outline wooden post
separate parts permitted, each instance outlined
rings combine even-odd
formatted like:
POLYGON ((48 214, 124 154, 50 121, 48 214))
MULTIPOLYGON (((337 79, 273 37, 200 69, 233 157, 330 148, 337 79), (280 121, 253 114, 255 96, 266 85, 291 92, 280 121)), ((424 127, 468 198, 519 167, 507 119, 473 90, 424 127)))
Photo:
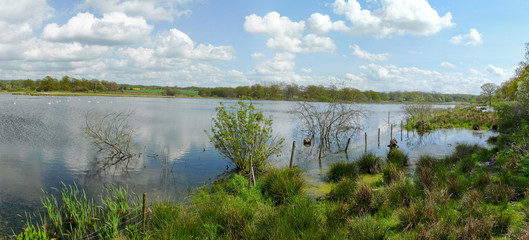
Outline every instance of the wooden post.
POLYGON ((296 145, 296 141, 293 141, 292 148, 291 156, 290 161, 289 167, 292 168, 293 163, 293 159, 296 145))
POLYGON ((367 134, 365 131, 365 151, 367 154, 367 134))
POLYGON ((350 144, 350 140, 352 139, 349 138, 346 145, 345 152, 346 153, 347 153, 349 144, 350 144))
POLYGON ((380 148, 380 128, 378 128, 378 148, 380 148))
POLYGON ((142 230, 144 234, 146 230, 146 206, 147 194, 145 193, 143 193, 143 201, 142 218, 142 230))
POLYGON ((320 143, 319 156, 318 158, 319 162, 319 166, 321 169, 322 165, 321 160, 322 155, 323 143, 320 143))

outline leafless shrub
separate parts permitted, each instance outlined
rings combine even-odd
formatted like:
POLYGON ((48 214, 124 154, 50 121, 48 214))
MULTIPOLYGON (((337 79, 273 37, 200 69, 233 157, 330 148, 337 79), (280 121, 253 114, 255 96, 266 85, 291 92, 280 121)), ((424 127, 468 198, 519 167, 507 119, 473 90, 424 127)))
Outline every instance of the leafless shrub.
POLYGON ((105 114, 99 114, 90 112, 85 115, 85 125, 83 129, 85 133, 89 138, 102 156, 102 158, 97 160, 97 163, 101 165, 102 168, 110 167, 122 162, 127 161, 139 155, 132 153, 131 149, 133 145, 132 141, 135 134, 134 129, 129 124, 129 118, 135 113, 131 111, 128 112, 113 112, 105 114))

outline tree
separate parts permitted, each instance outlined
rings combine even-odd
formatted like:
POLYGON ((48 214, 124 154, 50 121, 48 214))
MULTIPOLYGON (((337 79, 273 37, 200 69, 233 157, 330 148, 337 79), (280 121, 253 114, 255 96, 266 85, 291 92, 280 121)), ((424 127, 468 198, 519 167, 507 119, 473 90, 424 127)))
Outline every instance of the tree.
POLYGON ((361 125, 359 121, 364 115, 363 111, 357 106, 353 104, 349 104, 334 102, 322 104, 319 104, 311 102, 299 102, 292 112, 300 121, 301 127, 307 131, 311 137, 319 139, 320 149, 322 153, 326 150, 331 150, 334 142, 335 143, 339 151, 341 142, 355 134, 357 130, 361 129, 361 125))
POLYGON ((227 107, 222 102, 220 106, 216 108, 216 115, 213 119, 213 125, 211 129, 211 134, 208 133, 210 140, 221 155, 230 160, 236 165, 236 171, 249 171, 249 159, 251 154, 255 170, 260 171, 266 164, 266 160, 273 154, 279 153, 282 147, 284 139, 272 135, 272 120, 264 117, 262 111, 257 111, 251 101, 248 103, 240 99, 236 105, 227 107))
POLYGON ((492 99, 495 95, 496 91, 497 91, 498 87, 496 84, 492 83, 486 83, 482 85, 481 86, 481 91, 480 95, 490 104, 487 105, 491 106, 492 99))
POLYGON ((133 154, 131 150, 132 146, 132 141, 135 134, 134 129, 129 125, 128 120, 133 114, 133 112, 113 112, 102 115, 89 112, 85 117, 85 126, 83 129, 85 133, 91 140, 100 154, 103 154, 103 158, 98 160, 97 162, 103 168, 111 167, 122 162, 130 160, 138 154, 133 154))

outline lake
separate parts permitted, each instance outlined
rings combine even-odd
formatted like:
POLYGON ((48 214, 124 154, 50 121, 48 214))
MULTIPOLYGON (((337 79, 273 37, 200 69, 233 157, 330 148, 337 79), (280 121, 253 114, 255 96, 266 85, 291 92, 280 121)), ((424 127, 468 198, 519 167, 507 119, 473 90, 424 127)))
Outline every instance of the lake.
MULTIPOLYGON (((115 184, 127 186, 138 194, 146 192, 151 200, 165 198, 181 200, 194 188, 210 183, 226 173, 233 165, 217 153, 204 130, 211 129, 211 120, 220 101, 235 103, 231 100, 164 98, 101 97, 16 96, 8 94, 0 94, 0 230, 5 234, 11 233, 11 228, 17 233, 23 224, 24 212, 33 212, 40 208, 40 199, 43 190, 51 192, 65 184, 76 184, 92 196, 98 195, 103 185, 115 184), (87 113, 105 113, 134 111, 129 122, 135 129, 134 150, 142 156, 125 166, 100 171, 94 160, 97 154, 96 150, 82 130, 87 113)), ((388 119, 393 126, 393 138, 397 139, 402 150, 410 155, 412 161, 425 154, 441 157, 452 152, 458 142, 486 144, 486 140, 495 132, 475 131, 461 129, 439 130, 423 136, 403 130, 401 139, 400 121, 405 117, 401 104, 359 104, 366 112, 366 117, 363 121, 364 128, 351 142, 348 157, 353 158, 364 152, 364 131, 368 135, 368 151, 381 155, 387 154, 391 128, 388 119), (377 141, 379 127, 382 139, 379 148, 377 141)), ((297 142, 294 164, 304 170, 309 178, 321 178, 330 162, 345 160, 345 154, 330 154, 323 160, 321 169, 313 147, 306 147, 301 144, 305 136, 297 128, 297 119, 289 113, 296 106, 296 102, 274 101, 254 101, 255 106, 273 119, 273 131, 285 138, 285 146, 282 153, 271 160, 272 164, 284 166, 289 163, 292 140, 297 142)))

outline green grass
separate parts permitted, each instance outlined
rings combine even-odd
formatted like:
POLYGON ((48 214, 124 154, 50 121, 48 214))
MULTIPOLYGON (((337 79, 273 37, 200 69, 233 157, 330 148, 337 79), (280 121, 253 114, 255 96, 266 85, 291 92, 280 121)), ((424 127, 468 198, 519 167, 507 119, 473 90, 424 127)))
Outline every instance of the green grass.
POLYGON ((357 163, 353 162, 347 162, 349 163, 341 162, 338 162, 334 163, 330 166, 329 171, 327 175, 327 179, 331 182, 335 182, 339 181, 343 178, 357 179, 359 174, 358 166, 357 163))
POLYGON ((360 173, 367 174, 376 174, 381 172, 382 170, 382 159, 375 154, 373 153, 364 153, 360 158, 356 160, 358 167, 360 173))

